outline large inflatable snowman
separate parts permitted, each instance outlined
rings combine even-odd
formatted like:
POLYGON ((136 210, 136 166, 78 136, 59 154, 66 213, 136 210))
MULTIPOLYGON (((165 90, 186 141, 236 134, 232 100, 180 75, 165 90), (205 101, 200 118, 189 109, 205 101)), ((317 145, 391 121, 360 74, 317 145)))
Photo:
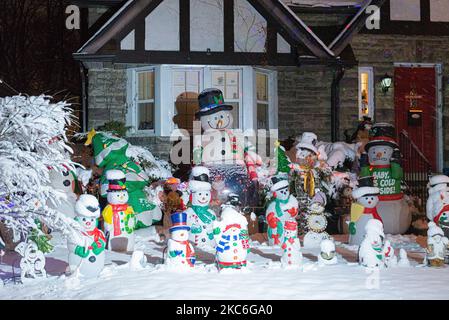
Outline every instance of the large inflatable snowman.
POLYGON ((218 187, 222 188, 216 193, 224 195, 221 199, 226 199, 228 193, 233 193, 238 194, 244 206, 256 206, 258 202, 256 181, 257 179, 256 167, 262 164, 261 158, 255 153, 254 147, 245 141, 242 132, 233 129, 234 121, 232 113, 233 106, 225 104, 222 92, 218 89, 207 89, 200 93, 198 98, 200 109, 195 115, 201 121, 202 135, 194 135, 193 162, 197 165, 203 165, 209 168, 211 176, 211 180, 213 188, 218 187), (218 183, 213 183, 218 179, 218 183))
POLYGON ((360 245, 365 235, 365 227, 368 221, 372 219, 376 219, 382 222, 382 220, 377 211, 377 205, 379 201, 379 188, 373 186, 372 176, 359 179, 359 187, 352 192, 353 199, 357 201, 351 205, 351 221, 349 227, 350 234, 349 241, 349 245, 360 245))
POLYGON ((121 252, 125 251, 129 252, 134 250, 135 236, 134 232, 136 223, 134 211, 132 206, 128 205, 128 201, 129 197, 126 188, 126 179, 124 173, 119 170, 110 170, 106 172, 106 176, 109 182, 108 192, 107 196, 108 204, 103 210, 102 214, 105 225, 105 230, 108 240, 108 249, 115 251, 121 252))
POLYGON ((97 227, 97 220, 100 216, 100 207, 97 199, 93 195, 82 194, 76 204, 76 215, 75 220, 80 224, 82 231, 82 238, 85 243, 76 243, 69 241, 68 246, 69 254, 68 261, 71 273, 87 277, 96 277, 100 274, 104 267, 105 259, 105 254, 106 240, 104 234, 97 227))
POLYGON ((192 169, 191 178, 189 182, 189 188, 191 193, 190 198, 191 206, 186 210, 187 216, 187 223, 190 228, 190 235, 189 240, 193 242, 196 246, 215 247, 212 224, 216 219, 216 215, 214 211, 209 208, 209 206, 211 199, 211 185, 209 182, 209 171, 206 167, 198 166, 192 169))
POLYGON ((410 226, 411 222, 411 213, 408 205, 401 190, 401 184, 403 177, 403 170, 401 166, 401 154, 395 139, 395 127, 386 123, 379 123, 372 126, 370 141, 366 144, 365 149, 367 153, 362 154, 360 161, 361 168, 360 177, 374 176, 374 187, 378 187, 380 191, 379 200, 377 210, 382 219, 384 224, 385 232, 389 234, 402 234, 406 232, 410 226))
POLYGON ((225 206, 221 214, 221 221, 214 221, 214 232, 215 240, 217 244, 216 249, 216 260, 219 270, 228 268, 239 269, 247 265, 246 257, 250 250, 249 243, 249 237, 247 227, 248 223, 246 218, 231 206, 225 206))

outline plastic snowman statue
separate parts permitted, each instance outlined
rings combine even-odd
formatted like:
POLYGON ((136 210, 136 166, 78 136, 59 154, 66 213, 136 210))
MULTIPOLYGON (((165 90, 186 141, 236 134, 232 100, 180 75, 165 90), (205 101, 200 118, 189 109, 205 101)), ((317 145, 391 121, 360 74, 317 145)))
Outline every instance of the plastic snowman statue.
POLYGON ((105 255, 106 239, 102 231, 97 228, 97 220, 100 216, 100 207, 97 198, 91 195, 83 194, 80 197, 75 206, 76 214, 75 220, 78 222, 82 230, 82 237, 83 243, 76 243, 69 241, 68 246, 69 253, 68 260, 70 270, 72 274, 78 274, 85 277, 96 277, 100 274, 104 267, 105 259, 105 255))
POLYGON ((106 174, 109 183, 107 199, 108 200, 108 204, 103 210, 102 214, 105 225, 105 231, 108 242, 108 249, 120 252, 126 251, 128 252, 133 251, 135 240, 134 228, 136 223, 135 215, 132 207, 128 203, 129 196, 126 187, 126 179, 124 173, 119 170, 109 170, 106 174))
POLYGON ((304 237, 303 244, 305 248, 309 249, 313 249, 320 248, 322 241, 331 239, 330 238, 329 234, 325 231, 327 227, 327 219, 325 215, 325 210, 324 206, 320 203, 312 203, 308 209, 307 224, 308 231, 304 237))
POLYGON ((373 181, 372 177, 359 178, 359 187, 352 192, 353 199, 357 202, 353 202, 351 208, 351 221, 349 227, 350 234, 349 241, 349 245, 360 245, 364 238, 365 234, 365 227, 368 221, 372 219, 376 219, 382 222, 381 218, 377 211, 377 205, 379 201, 379 188, 373 186, 373 181))
POLYGON ((250 250, 249 243, 249 237, 247 227, 248 223, 245 217, 231 206, 224 206, 223 210, 221 213, 221 220, 213 222, 214 228, 214 233, 216 244, 216 262, 219 270, 226 269, 240 269, 247 266, 247 255, 250 250))
POLYGON ((289 187, 289 182, 280 176, 275 176, 271 178, 272 185, 270 189, 273 199, 268 205, 266 211, 266 220, 268 224, 268 242, 270 246, 283 244, 283 235, 285 228, 285 223, 288 221, 294 221, 298 214, 298 201, 294 196, 290 194, 289 187))
POLYGON ((444 175, 438 175, 430 178, 428 187, 429 197, 427 202, 426 207, 427 216, 429 220, 435 222, 438 226, 442 228, 444 232, 446 237, 449 237, 449 208, 446 207, 449 205, 449 177, 444 175))
POLYGON ((448 238, 444 236, 442 229, 436 224, 433 222, 429 222, 429 228, 427 234, 428 238, 427 239, 427 246, 426 253, 427 251, 426 259, 429 266, 434 267, 440 267, 444 266, 448 248, 449 242, 448 238))
POLYGON ((93 129, 88 135, 85 145, 92 145, 95 158, 95 162, 98 167, 102 168, 104 173, 100 178, 101 190, 101 195, 106 198, 108 194, 108 180, 105 173, 110 170, 120 170, 126 175, 126 188, 128 191, 129 203, 133 208, 136 215, 136 229, 148 227, 162 219, 162 213, 159 207, 153 202, 149 198, 144 189, 151 184, 148 176, 139 164, 131 160, 127 154, 129 143, 124 139, 102 132, 96 132, 93 129))
POLYGON ((22 283, 23 283, 32 279, 42 278, 46 278, 47 274, 45 269, 46 261, 44 254, 39 250, 37 244, 33 241, 29 240, 26 242, 21 242, 16 246, 15 251, 20 254, 21 258, 20 263, 21 275, 21 279, 22 283))
POLYGON ((384 253, 384 239, 385 237, 382 222, 376 219, 370 219, 367 223, 365 227, 365 237, 360 246, 358 254, 359 256, 359 264, 365 267, 370 268, 383 268, 385 264, 384 253))
POLYGON ((377 210, 383 221, 385 228, 385 232, 389 234, 404 234, 410 226, 411 222, 411 213, 408 205, 401 190, 401 182, 403 178, 403 170, 400 162, 401 154, 395 141, 395 130, 394 126, 384 123, 379 123, 372 126, 370 141, 366 144, 365 149, 368 152, 362 154, 360 160, 361 172, 360 177, 374 176, 374 186, 379 188, 380 192, 377 210))
POLYGON ((296 221, 286 221, 284 227, 284 233, 283 242, 281 246, 283 250, 283 254, 281 258, 281 266, 284 268, 295 268, 301 266, 303 257, 301 251, 301 245, 299 239, 297 235, 298 231, 298 225, 296 221))
POLYGON ((318 257, 318 264, 322 266, 327 265, 334 265, 338 263, 338 260, 335 245, 333 241, 329 239, 326 239, 321 242, 320 247, 320 253, 318 257))
POLYGON ((196 246, 215 248, 215 243, 212 224, 216 219, 216 215, 214 211, 210 209, 209 205, 211 200, 211 185, 209 182, 209 171, 206 167, 198 166, 192 169, 191 178, 189 182, 190 196, 190 200, 191 206, 186 210, 187 216, 187 224, 190 228, 190 233, 189 240, 193 242, 196 246))
POLYGON ((194 135, 193 146, 193 162, 197 165, 203 165, 209 168, 211 174, 210 176, 213 187, 216 179, 220 179, 218 186, 222 186, 224 190, 238 194, 244 206, 256 206, 258 202, 257 183, 257 175, 256 168, 262 164, 262 159, 257 154, 254 147, 245 139, 241 131, 233 129, 234 121, 232 113, 233 106, 224 103, 223 93, 218 89, 205 89, 198 97, 200 110, 195 114, 201 123, 202 135, 194 135))
POLYGON ((171 215, 172 225, 170 229, 171 238, 168 241, 168 249, 167 254, 166 265, 177 268, 193 268, 196 260, 194 246, 188 241, 190 228, 187 224, 187 213, 182 213, 176 212, 171 215))
POLYGON ((394 267, 396 267, 398 264, 398 260, 395 254, 395 251, 391 244, 392 243, 388 240, 386 240, 385 243, 384 248, 384 252, 385 266, 389 268, 394 267))
POLYGON ((75 205, 77 200, 77 196, 74 191, 75 191, 77 185, 76 182, 76 176, 73 171, 67 169, 60 172, 53 169, 49 171, 50 185, 59 192, 64 195, 57 203, 53 203, 50 201, 48 201, 48 206, 62 213, 68 217, 73 218, 75 217, 75 205))

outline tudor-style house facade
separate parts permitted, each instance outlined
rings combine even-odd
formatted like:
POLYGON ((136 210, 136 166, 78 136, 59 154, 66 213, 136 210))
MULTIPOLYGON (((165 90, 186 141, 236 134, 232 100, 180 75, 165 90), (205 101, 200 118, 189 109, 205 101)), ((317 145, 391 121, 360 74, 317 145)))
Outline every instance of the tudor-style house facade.
POLYGON ((286 0, 173 0, 85 1, 75 1, 90 17, 85 22, 94 32, 74 56, 82 64, 84 75, 84 129, 97 127, 110 120, 124 121, 129 127, 128 140, 149 146, 155 154, 168 157, 171 144, 168 137, 177 128, 191 129, 199 91, 209 87, 217 87, 223 91, 226 102, 234 106, 235 127, 243 129, 279 129, 279 139, 297 136, 305 131, 314 131, 322 141, 344 140, 344 130, 353 130, 364 116, 369 116, 378 122, 391 122, 395 124, 399 135, 406 133, 408 138, 430 164, 434 172, 449 167, 449 114, 443 103, 449 96, 447 82, 449 59, 449 0, 371 0, 361 1, 286 0), (380 30, 366 30, 365 22, 370 15, 366 9, 371 5, 381 7, 380 30), (387 91, 380 83, 387 73, 392 77, 392 87, 387 91))

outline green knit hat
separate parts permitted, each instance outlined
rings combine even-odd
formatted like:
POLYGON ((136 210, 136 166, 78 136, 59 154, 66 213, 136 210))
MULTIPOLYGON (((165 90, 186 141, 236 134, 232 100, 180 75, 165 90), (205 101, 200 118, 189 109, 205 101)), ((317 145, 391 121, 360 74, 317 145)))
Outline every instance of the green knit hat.
POLYGON ((116 165, 120 165, 124 163, 128 160, 126 153, 128 147, 128 143, 126 140, 104 133, 98 133, 92 138, 92 142, 96 164, 100 167, 105 167, 111 164, 116 165))

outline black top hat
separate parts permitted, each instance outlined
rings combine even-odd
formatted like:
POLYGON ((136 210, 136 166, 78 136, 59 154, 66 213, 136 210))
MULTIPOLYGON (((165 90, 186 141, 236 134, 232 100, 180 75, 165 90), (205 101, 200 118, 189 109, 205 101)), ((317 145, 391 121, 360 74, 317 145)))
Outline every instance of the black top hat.
POLYGON ((193 177, 193 180, 197 181, 208 182, 209 182, 209 176, 205 173, 198 175, 193 177))
POLYGON ((206 89, 199 94, 198 98, 199 106, 200 110, 196 114, 197 117, 201 117, 201 116, 213 114, 220 111, 227 110, 232 110, 233 106, 225 104, 222 91, 218 89, 213 88, 209 89, 206 89))
POLYGON ((360 177, 358 180, 358 187, 373 187, 374 185, 374 183, 373 176, 368 176, 364 177, 360 177))
POLYGON ((393 148, 397 148, 399 146, 396 142, 396 137, 395 128, 393 125, 386 123, 379 123, 372 126, 370 133, 370 141, 365 145, 365 150, 368 151, 370 147, 381 145, 387 145, 393 148))

